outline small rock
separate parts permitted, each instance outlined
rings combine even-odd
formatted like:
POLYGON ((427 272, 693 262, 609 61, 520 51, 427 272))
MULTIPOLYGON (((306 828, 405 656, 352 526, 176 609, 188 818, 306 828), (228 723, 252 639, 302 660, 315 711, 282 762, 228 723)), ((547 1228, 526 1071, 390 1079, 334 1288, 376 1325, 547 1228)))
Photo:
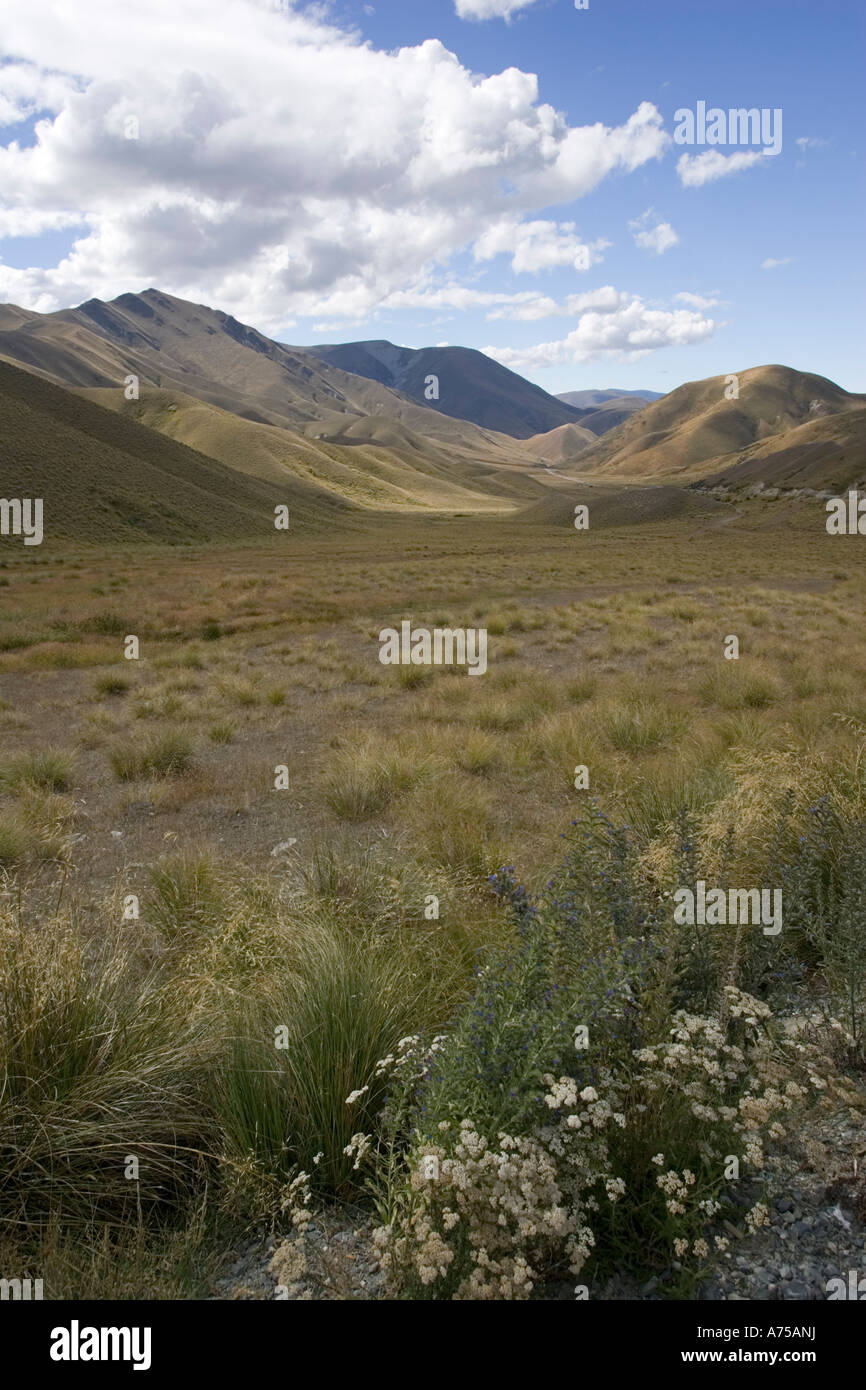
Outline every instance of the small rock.
POLYGON ((791 1281, 782 1291, 782 1295, 785 1300, 808 1300, 809 1296, 809 1291, 806 1285, 801 1281, 791 1281))
POLYGON ((832 1209, 831 1216, 842 1225, 843 1225, 846 1231, 851 1231, 851 1224, 841 1210, 840 1206, 838 1204, 832 1209))

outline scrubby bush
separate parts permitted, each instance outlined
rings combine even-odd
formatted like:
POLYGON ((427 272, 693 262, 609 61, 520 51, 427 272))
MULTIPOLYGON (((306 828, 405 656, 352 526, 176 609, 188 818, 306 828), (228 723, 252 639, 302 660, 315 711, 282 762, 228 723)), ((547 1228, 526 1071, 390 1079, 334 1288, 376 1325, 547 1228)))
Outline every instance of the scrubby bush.
MULTIPOLYGON (((394 1293, 409 1298, 522 1299, 551 1277, 602 1277, 612 1269, 642 1272, 676 1258, 687 1271, 710 1253, 704 1230, 720 1211, 732 1160, 754 1177, 763 1167, 765 1142, 784 1136, 783 1116, 808 1094, 814 1057, 775 1028, 770 1005, 739 988, 740 973, 751 955, 745 946, 705 939, 697 948, 684 932, 672 930, 670 895, 648 876, 628 833, 591 806, 570 833, 563 865, 534 899, 517 883, 510 868, 495 877, 494 886, 510 903, 517 925, 517 940, 479 965, 473 994, 439 1038, 408 1037, 372 1073, 375 1085, 390 1078, 389 1096, 374 1131, 358 1126, 350 1151, 372 1163, 382 1220, 377 1238, 394 1293)), ((680 869, 698 873, 694 847, 680 844, 680 869)), ((768 965, 759 955, 749 969, 762 979, 768 965)))

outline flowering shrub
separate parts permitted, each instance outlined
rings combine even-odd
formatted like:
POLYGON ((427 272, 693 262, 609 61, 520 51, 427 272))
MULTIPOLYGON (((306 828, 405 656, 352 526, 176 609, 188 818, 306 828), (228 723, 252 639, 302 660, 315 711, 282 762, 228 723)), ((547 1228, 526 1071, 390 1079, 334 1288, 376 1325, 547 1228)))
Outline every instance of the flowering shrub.
MULTIPOLYGON (((515 907, 518 943, 478 968, 475 991, 446 1034, 430 1044, 410 1037, 377 1068, 376 1081, 390 1075, 390 1092, 377 1145, 370 1139, 368 1159, 378 1158, 379 1229, 376 1237, 393 1292, 409 1298, 524 1299, 549 1278, 602 1276, 612 1268, 642 1270, 675 1260, 695 1266, 711 1252, 706 1229, 722 1210, 726 1183, 761 1173, 767 1143, 785 1137, 784 1116, 821 1082, 812 1050, 775 1029, 770 1005, 736 985, 736 956, 708 953, 705 970, 694 973, 689 947, 667 929, 663 894, 642 876, 625 837, 595 811, 572 839, 564 868, 533 901, 507 869, 494 885, 515 907), (689 1007, 689 979, 701 1008, 689 1007)), ((751 1229, 763 1221, 759 1203, 746 1218, 751 1229)), ((355 1150, 362 1157, 367 1142, 356 1136, 355 1150)))
POLYGON ((376 1239, 394 1285, 408 1297, 525 1299, 551 1273, 580 1275, 591 1254, 606 1251, 622 1266, 624 1246, 638 1240, 645 1255, 705 1257, 710 1251, 702 1230, 720 1211, 726 1169, 735 1157, 745 1173, 757 1174, 763 1164, 765 1139, 784 1137, 779 1118, 807 1093, 802 1083, 780 1079, 776 1044, 767 1030, 769 1007, 730 986, 725 995, 723 1019, 678 1012, 668 1038, 597 1070, 597 1085, 584 1084, 573 1074, 547 1072, 541 1078, 541 1111, 518 1132, 484 1132, 474 1119, 437 1120, 433 1135, 417 1127, 454 1080, 449 1071, 453 1040, 440 1047, 437 1064, 415 1044, 400 1060, 404 1099, 411 1096, 403 1127, 415 1123, 403 1168, 404 1182, 376 1239))

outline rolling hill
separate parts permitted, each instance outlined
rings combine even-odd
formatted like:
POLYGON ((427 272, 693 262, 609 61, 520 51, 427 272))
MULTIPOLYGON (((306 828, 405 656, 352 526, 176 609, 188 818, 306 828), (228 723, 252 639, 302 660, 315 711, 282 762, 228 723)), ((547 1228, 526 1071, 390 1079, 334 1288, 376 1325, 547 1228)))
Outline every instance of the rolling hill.
POLYGON ((773 364, 739 372, 739 399, 725 399, 726 377, 715 377, 685 384, 633 415, 579 457, 579 472, 636 479, 692 481, 718 471, 722 462, 756 445, 810 422, 818 424, 813 438, 833 437, 832 419, 842 413, 866 405, 866 396, 850 394, 826 378, 773 364))
POLYGON ((451 456, 449 451, 419 437, 400 424, 384 417, 342 417, 346 426, 331 439, 311 439, 278 426, 251 421, 176 390, 147 389, 138 401, 127 401, 117 389, 93 388, 77 392, 250 476, 278 484, 287 479, 299 480, 362 508, 409 511, 430 509, 501 512, 532 497, 539 486, 517 472, 451 456))
POLYGON ((771 494, 775 490, 807 489, 838 494, 852 487, 863 488, 866 483, 866 407, 861 407, 813 420, 759 442, 731 458, 718 472, 710 474, 695 486, 727 488, 733 491, 759 489, 771 494))
POLYGON ((662 398, 657 392, 608 389, 567 392, 556 397, 582 411, 581 426, 597 436, 604 434, 645 408, 648 403, 662 398))
MULTIPOLYGON (((644 393, 610 390, 566 393, 569 400, 557 399, 472 349, 403 349, 383 341, 301 349, 278 343, 225 313, 152 290, 48 314, 0 305, 0 361, 80 396, 219 464, 253 483, 291 491, 299 522, 333 514, 332 508, 508 512, 540 500, 558 470, 639 482, 689 484, 712 478, 720 487, 819 487, 849 481, 862 467, 866 395, 851 394, 825 378, 774 364, 739 372, 739 397, 726 399, 727 377, 693 381, 649 402, 644 393), (439 401, 424 402, 424 381, 430 374, 439 377, 439 401), (139 379, 139 400, 126 401, 123 382, 132 374, 139 379)), ((188 508, 181 526, 194 526, 188 508)))
POLYGON ((640 401, 650 402, 661 398, 662 393, 645 390, 638 390, 609 388, 600 390, 586 390, 558 393, 556 398, 579 409, 596 409, 611 402, 636 398, 637 408, 640 408, 640 401))
POLYGON ((729 514, 724 503, 707 494, 681 486, 667 485, 642 487, 600 483, 590 484, 578 481, 571 486, 553 490, 521 513, 520 520, 529 525, 574 528, 575 505, 582 504, 588 506, 590 531, 625 525, 633 525, 680 520, 712 520, 729 514))
POLYGON ((76 389, 98 404, 114 408, 239 470, 273 481, 287 473, 361 506, 412 509, 507 510, 534 497, 538 485, 520 472, 524 459, 518 441, 428 408, 385 386, 288 349, 223 313, 150 290, 121 296, 109 303, 91 299, 77 308, 47 315, 0 305, 0 358, 57 384, 76 389), (139 402, 126 402, 123 386, 130 373, 139 379, 139 402))
POLYGON ((526 441, 524 447, 527 455, 545 464, 568 464, 597 443, 597 436, 590 430, 580 425, 566 424, 546 433, 538 435, 526 441))
MULTIPOLYGON (((141 424, 84 399, 37 376, 0 362, 0 496, 43 498, 45 536, 99 544, 133 540, 161 542, 201 541, 274 535, 274 506, 289 505, 290 525, 325 526, 353 515, 346 501, 304 480, 286 477, 278 483, 244 475, 141 424)), ((21 545, 17 538, 3 537, 0 546, 21 545)))
POLYGON ((582 426, 596 436, 605 434, 647 407, 648 402, 639 397, 616 397, 604 403, 595 409, 587 410, 581 421, 582 426))
POLYGON ((516 448, 508 438, 416 403, 404 394, 281 345, 224 313, 149 289, 140 294, 125 294, 106 304, 94 298, 73 309, 43 315, 0 305, 0 357, 40 374, 60 385, 121 390, 127 374, 138 375, 142 387, 172 388, 250 420, 317 437, 338 433, 351 417, 384 416, 401 422, 421 437, 434 440, 465 456, 500 461, 516 448))

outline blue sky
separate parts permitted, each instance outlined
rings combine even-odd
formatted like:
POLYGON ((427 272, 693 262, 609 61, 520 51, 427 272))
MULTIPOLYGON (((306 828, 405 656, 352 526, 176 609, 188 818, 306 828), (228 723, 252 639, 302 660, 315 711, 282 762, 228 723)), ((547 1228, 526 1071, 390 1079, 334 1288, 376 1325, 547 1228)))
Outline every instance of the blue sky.
POLYGON ((9 13, 0 42, 0 283, 0 298, 44 310, 151 285, 228 310, 285 341, 304 343, 380 337, 414 346, 443 342, 479 347, 551 391, 611 386, 667 390, 684 381, 776 361, 831 377, 849 390, 866 390, 862 346, 862 125, 863 5, 832 0, 731 0, 723 6, 682 0, 593 0, 584 12, 568 0, 530 0, 506 19, 474 20, 457 14, 507 8, 508 0, 389 0, 307 7, 282 0, 156 0, 143 14, 100 0, 4 0, 9 13), (782 152, 727 164, 743 147, 723 143, 702 163, 710 148, 674 144, 675 111, 707 107, 782 109, 782 152), (139 139, 124 139, 120 125, 131 111, 141 120, 139 139))

